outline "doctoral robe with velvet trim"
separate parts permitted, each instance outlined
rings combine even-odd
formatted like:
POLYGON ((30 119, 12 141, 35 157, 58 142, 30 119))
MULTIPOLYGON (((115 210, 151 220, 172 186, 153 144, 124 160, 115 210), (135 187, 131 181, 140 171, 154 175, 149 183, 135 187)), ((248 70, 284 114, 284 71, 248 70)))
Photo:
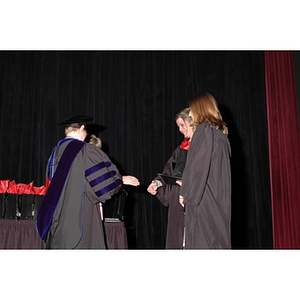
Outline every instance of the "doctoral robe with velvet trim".
POLYGON ((190 147, 188 152, 186 164, 182 180, 182 185, 180 193, 185 199, 185 207, 186 249, 227 249, 231 248, 231 237, 230 233, 231 215, 231 177, 230 158, 231 152, 229 140, 220 130, 213 128, 207 124, 200 124, 197 128, 193 136, 190 147))
MULTIPOLYGON (((52 223, 45 240, 47 249, 105 249, 105 241, 99 207, 99 202, 104 202, 109 199, 120 190, 122 183, 121 175, 116 167, 102 150, 90 144, 84 142, 83 146, 76 156, 70 168, 52 219, 52 223)), ((54 172, 49 188, 54 181, 56 168, 59 163, 63 163, 61 159, 64 152, 69 143, 72 143, 72 139, 67 139, 55 149, 53 161, 55 166, 53 166, 54 172)), ((38 219, 43 220, 43 215, 40 215, 38 219)), ((40 210, 39 214, 46 213, 40 210)))

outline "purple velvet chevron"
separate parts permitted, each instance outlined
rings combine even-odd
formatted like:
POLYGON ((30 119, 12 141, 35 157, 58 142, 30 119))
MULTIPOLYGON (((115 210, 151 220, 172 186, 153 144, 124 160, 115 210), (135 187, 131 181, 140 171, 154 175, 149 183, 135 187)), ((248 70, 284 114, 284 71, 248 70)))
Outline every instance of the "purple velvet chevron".
POLYGON ((93 180, 90 181, 91 188, 92 187, 93 187, 100 183, 101 183, 114 176, 115 174, 116 176, 116 171, 112 171, 108 172, 98 177, 93 180))
POLYGON ((85 175, 86 177, 104 168, 105 167, 109 167, 111 166, 111 162, 109 161, 105 162, 102 162, 91 167, 85 171, 85 175))
POLYGON ((109 185, 108 185, 105 187, 101 189, 96 192, 96 195, 99 197, 111 191, 112 190, 113 190, 119 186, 122 185, 122 180, 119 179, 115 181, 109 185))
MULTIPOLYGON (((90 181, 89 182, 91 186, 92 187, 93 187, 99 184, 116 175, 116 171, 112 170, 105 173, 106 174, 101 175, 90 181)), ((122 180, 118 179, 117 180, 99 190, 95 192, 98 197, 99 197, 115 189, 119 186, 122 185, 122 180)), ((107 162, 102 162, 92 167, 91 167, 85 171, 85 176, 87 177, 92 174, 103 169, 108 167, 112 165, 110 161, 105 161, 107 162)))

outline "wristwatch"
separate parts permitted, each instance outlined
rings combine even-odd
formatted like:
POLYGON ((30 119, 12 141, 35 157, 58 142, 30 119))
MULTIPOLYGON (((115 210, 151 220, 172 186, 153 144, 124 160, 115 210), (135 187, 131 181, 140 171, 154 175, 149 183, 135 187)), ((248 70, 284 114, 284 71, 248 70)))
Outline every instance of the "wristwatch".
POLYGON ((154 180, 157 186, 157 188, 161 187, 163 184, 158 180, 154 180))

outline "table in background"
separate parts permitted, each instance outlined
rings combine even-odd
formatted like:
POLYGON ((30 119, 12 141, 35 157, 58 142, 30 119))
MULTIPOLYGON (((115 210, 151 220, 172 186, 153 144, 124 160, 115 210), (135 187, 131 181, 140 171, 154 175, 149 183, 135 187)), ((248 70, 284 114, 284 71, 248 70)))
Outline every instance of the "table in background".
MULTIPOLYGON (((35 219, 42 200, 43 196, 30 194, 26 195, 8 194, 0 194, 0 206, 1 210, 0 229, 0 249, 44 249, 45 244, 40 238, 36 230, 35 219)), ((108 249, 128 249, 126 229, 124 225, 124 222, 117 219, 108 219, 104 223, 104 227, 108 249)))

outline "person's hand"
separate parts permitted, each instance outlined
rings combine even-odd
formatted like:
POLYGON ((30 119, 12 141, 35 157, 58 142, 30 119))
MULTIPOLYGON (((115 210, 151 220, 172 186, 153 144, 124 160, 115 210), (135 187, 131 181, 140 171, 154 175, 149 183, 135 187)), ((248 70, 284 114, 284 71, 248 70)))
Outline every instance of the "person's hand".
POLYGON ((150 194, 155 195, 156 195, 157 191, 157 187, 158 189, 156 182, 154 181, 153 180, 149 186, 148 186, 147 190, 150 194))
POLYGON ((179 184, 177 185, 182 186, 182 180, 176 180, 176 184, 179 184))
POLYGON ((141 183, 139 181, 136 177, 129 175, 125 176, 122 176, 122 178, 123 184, 128 185, 137 186, 141 183))
POLYGON ((180 195, 179 198, 179 202, 184 208, 184 197, 180 195))

